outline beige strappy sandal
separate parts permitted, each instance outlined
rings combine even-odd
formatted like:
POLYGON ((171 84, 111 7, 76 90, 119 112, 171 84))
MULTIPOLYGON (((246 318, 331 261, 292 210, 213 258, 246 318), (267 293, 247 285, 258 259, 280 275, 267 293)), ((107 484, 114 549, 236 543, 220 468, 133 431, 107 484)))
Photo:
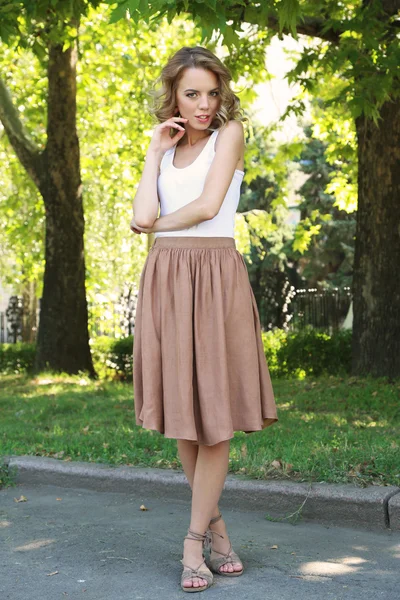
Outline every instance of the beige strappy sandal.
MULTIPOLYGON (((242 575, 244 570, 243 568, 239 571, 225 572, 227 571, 220 571, 220 567, 229 563, 241 562, 239 557, 233 550, 231 541, 229 551, 225 554, 212 549, 212 535, 216 534, 220 537, 225 537, 218 533, 208 528, 206 532, 206 538, 204 546, 206 548, 210 551, 210 557, 208 561, 208 565, 211 571, 222 576, 234 577, 242 575), (211 559, 211 552, 221 554, 221 556, 216 558, 211 559)), ((221 512, 218 516, 211 519, 209 525, 213 524, 222 518, 221 512)))
MULTIPOLYGON (((203 563, 205 563, 204 557, 203 560, 200 564, 196 569, 184 564, 183 559, 179 560, 185 568, 182 573, 181 580, 181 589, 186 592, 198 592, 203 591, 209 588, 213 583, 213 577, 212 573, 208 573, 205 571, 201 571, 199 570, 203 563), (187 587, 183 585, 184 580, 193 578, 194 577, 198 577, 207 580, 207 585, 200 586, 196 587, 187 587)), ((197 541, 202 541, 204 547, 204 543, 207 538, 207 533, 201 534, 195 532, 189 528, 188 531, 189 535, 183 539, 193 539, 197 541)))

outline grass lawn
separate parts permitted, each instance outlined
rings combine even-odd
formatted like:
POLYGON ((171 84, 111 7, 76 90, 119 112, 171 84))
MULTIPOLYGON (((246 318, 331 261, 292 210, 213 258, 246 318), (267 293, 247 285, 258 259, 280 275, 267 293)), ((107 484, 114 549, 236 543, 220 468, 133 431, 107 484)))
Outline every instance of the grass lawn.
MULTIPOLYGON (((263 431, 247 434, 237 431, 231 441, 230 472, 253 478, 324 482, 354 482, 357 486, 400 484, 400 380, 390 384, 383 380, 350 377, 346 378, 330 377, 299 380, 273 380, 279 420, 263 431)), ((0 376, 0 404, 1 418, 0 455, 33 455, 54 457, 63 460, 78 460, 123 465, 147 466, 181 469, 175 440, 135 425, 132 384, 90 380, 85 377, 47 374, 34 378, 21 375, 0 376)))

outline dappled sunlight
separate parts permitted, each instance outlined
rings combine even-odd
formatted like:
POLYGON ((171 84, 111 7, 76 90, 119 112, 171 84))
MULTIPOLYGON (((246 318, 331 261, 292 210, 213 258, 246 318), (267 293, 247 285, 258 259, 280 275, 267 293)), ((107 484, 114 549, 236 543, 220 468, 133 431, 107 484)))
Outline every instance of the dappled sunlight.
MULTIPOLYGON (((279 410, 288 410, 293 408, 294 403, 292 402, 286 402, 284 403, 279 403, 279 410)), ((277 400, 278 402, 278 397, 277 400)))
MULTIPOLYGON (((397 426, 398 420, 392 386, 379 389, 379 395, 375 395, 376 385, 363 390, 348 385, 349 379, 313 379, 302 382, 291 379, 276 380, 275 392, 280 420, 276 427, 248 435, 237 430, 231 444, 230 471, 263 480, 282 478, 299 481, 305 478, 315 481, 382 485, 386 482, 399 485, 397 426), (329 386, 333 381, 338 384, 338 390, 330 390, 329 386)), ((3 412, 3 425, 5 433, 3 440, 4 454, 16 453, 76 460, 156 466, 155 460, 169 468, 173 466, 176 455, 176 441, 166 439, 158 432, 145 430, 135 425, 132 382, 111 382, 103 380, 91 380, 82 373, 74 376, 44 372, 32 379, 15 376, 1 378, 0 400, 3 412)), ((400 554, 400 547, 394 553, 400 554)))
POLYGON ((53 383, 53 380, 51 379, 45 378, 43 379, 38 379, 33 381, 34 384, 39 385, 47 385, 53 383))
POLYGON ((231 460, 239 458, 241 453, 239 447, 236 447, 232 446, 232 447, 230 450, 230 458, 231 460))
MULTIPOLYGON (((103 393, 107 385, 104 381, 98 380, 93 380, 80 374, 71 376, 62 374, 53 376, 45 374, 26 381, 23 391, 20 395, 25 398, 46 401, 50 400, 59 402, 65 400, 69 401, 75 398, 79 401, 88 399, 94 396, 98 393, 103 393)), ((118 400, 118 392, 119 388, 115 385, 115 393, 111 398, 118 400)))
POLYGON ((336 414, 330 414, 328 415, 333 424, 334 424, 339 427, 343 426, 347 424, 347 420, 346 418, 336 414))
MULTIPOLYGON (((373 420, 371 416, 367 414, 354 418, 349 414, 340 414, 331 410, 327 410, 322 407, 315 406, 311 407, 296 406, 295 404, 286 403, 283 407, 287 410, 291 409, 289 415, 292 418, 298 418, 305 422, 325 423, 329 426, 333 426, 338 428, 342 428, 352 426, 363 429, 370 428, 388 428, 390 424, 389 420, 383 417, 378 420, 373 420)), ((279 410, 281 410, 281 405, 278 406, 279 410)))
POLYGON ((363 563, 370 562, 369 560, 356 556, 357 557, 347 557, 340 559, 343 564, 350 564, 348 565, 354 564, 354 565, 363 563))
POLYGON ((52 434, 56 436, 63 436, 66 432, 66 430, 62 428, 59 424, 55 424, 52 430, 52 434))
POLYGON ((80 386, 85 386, 97 383, 82 373, 74 375, 70 375, 66 373, 60 373, 54 374, 42 372, 41 374, 31 379, 31 384, 38 386, 59 385, 58 384, 64 385, 69 384, 80 386))
POLYGON ((314 413, 310 412, 312 413, 304 413, 299 416, 300 419, 306 422, 314 421, 318 419, 318 415, 314 413))
POLYGON ((378 421, 371 421, 367 422, 368 420, 368 415, 367 417, 366 415, 365 420, 356 419, 352 421, 352 425, 357 426, 355 427, 368 428, 377 427, 381 428, 383 427, 387 428, 389 426, 389 422, 385 419, 383 419, 383 418, 378 421))
POLYGON ((49 546, 52 544, 56 543, 56 539, 43 539, 41 540, 36 540, 31 542, 14 548, 15 553, 16 552, 22 552, 39 549, 40 548, 49 546))
POLYGON ((12 525, 12 522, 7 520, 0 520, 0 529, 8 527, 12 525))
POLYGON ((318 575, 322 576, 345 575, 359 571, 363 564, 369 562, 369 561, 360 557, 345 557, 341 559, 333 559, 325 561, 314 561, 305 563, 298 568, 300 572, 306 575, 318 575))
POLYGON ((393 557, 396 558, 400 559, 400 543, 389 548, 389 551, 393 552, 393 557))

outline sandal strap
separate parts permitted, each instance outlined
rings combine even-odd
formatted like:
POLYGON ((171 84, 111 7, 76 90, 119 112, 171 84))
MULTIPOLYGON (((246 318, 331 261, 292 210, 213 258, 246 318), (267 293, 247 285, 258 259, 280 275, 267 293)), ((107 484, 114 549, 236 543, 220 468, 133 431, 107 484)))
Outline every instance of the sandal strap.
POLYGON ((212 549, 212 552, 220 554, 221 556, 225 558, 227 562, 233 562, 232 557, 233 551, 232 544, 230 541, 230 547, 227 553, 223 553, 215 550, 216 549, 212 549))
MULTIPOLYGON (((209 565, 211 570, 220 574, 226 575, 224 574, 226 573, 220 570, 221 566, 228 564, 241 563, 241 562, 237 554, 232 550, 229 556, 222 556, 211 559, 210 557, 209 565)), ((236 571, 236 573, 241 573, 243 569, 239 570, 241 571, 236 571)))
MULTIPOLYGON (((206 533, 206 538, 204 541, 204 546, 205 550, 207 550, 211 551, 212 542, 213 540, 212 536, 215 532, 218 535, 223 538, 224 536, 213 530, 212 531, 210 527, 208 527, 206 533)), ((216 522, 222 518, 222 516, 221 511, 217 516, 212 518, 209 523, 209 525, 210 525, 216 522)))
POLYGON ((191 574, 194 576, 198 576, 199 570, 202 565, 205 561, 204 557, 202 561, 197 568, 193 568, 183 562, 183 559, 180 560, 180 561, 185 568, 191 571, 191 574))
MULTIPOLYGON (((213 558, 210 557, 210 562, 209 560, 211 570, 213 570, 218 573, 225 574, 225 572, 220 571, 220 567, 224 565, 229 564, 241 563, 240 558, 233 549, 231 542, 229 551, 225 554, 215 550, 211 551, 215 553, 222 555, 221 556, 213 558)), ((244 568, 242 566, 242 570, 235 572, 240 574, 244 568)))
POLYGON ((210 551, 211 551, 212 547, 213 538, 213 534, 217 534, 219 537, 223 538, 225 537, 221 534, 208 528, 206 532, 206 538, 204 541, 204 549, 210 551))
MULTIPOLYGON (((205 562, 204 557, 203 560, 197 568, 195 569, 184 563, 182 558, 180 561, 184 567, 181 577, 181 586, 184 587, 183 582, 188 579, 190 579, 194 577, 198 577, 207 581, 207 586, 210 586, 213 582, 213 576, 212 572, 208 571, 200 570, 200 568, 205 562)), ((203 587, 205 586, 200 586, 203 587)))
POLYGON ((240 560, 238 556, 234 551, 232 546, 232 542, 230 540, 230 545, 229 549, 227 553, 223 553, 216 550, 212 547, 212 534, 216 533, 219 537, 224 538, 224 536, 215 531, 208 529, 209 535, 207 535, 207 545, 206 549, 210 550, 210 552, 220 554, 222 558, 216 558, 212 561, 222 561, 224 558, 224 562, 221 562, 221 564, 225 564, 227 562, 233 563, 235 562, 239 562, 240 560))
POLYGON ((206 532, 203 534, 196 532, 188 528, 188 534, 190 535, 185 536, 184 539, 191 539, 197 541, 205 541, 207 537, 207 532, 206 532))

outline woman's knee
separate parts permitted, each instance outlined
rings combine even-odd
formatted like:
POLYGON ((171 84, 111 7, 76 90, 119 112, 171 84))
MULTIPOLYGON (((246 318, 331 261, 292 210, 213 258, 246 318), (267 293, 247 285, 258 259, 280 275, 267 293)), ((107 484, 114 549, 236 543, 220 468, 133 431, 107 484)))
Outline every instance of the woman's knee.
POLYGON ((209 445, 203 444, 199 444, 199 448, 202 448, 213 451, 217 451, 225 449, 229 449, 230 445, 230 439, 226 440, 224 440, 215 444, 209 445))

